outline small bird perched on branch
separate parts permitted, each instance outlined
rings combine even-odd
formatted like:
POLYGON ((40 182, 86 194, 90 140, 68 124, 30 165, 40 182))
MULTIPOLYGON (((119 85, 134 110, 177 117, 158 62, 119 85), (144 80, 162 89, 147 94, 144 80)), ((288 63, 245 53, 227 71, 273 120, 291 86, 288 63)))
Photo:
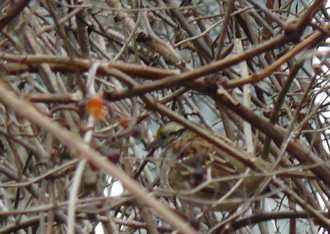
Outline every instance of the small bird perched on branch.
MULTIPOLYGON (((162 187, 173 191, 178 194, 192 198, 207 200, 218 200, 234 187, 247 168, 244 164, 233 158, 225 155, 222 151, 215 146, 193 132, 174 122, 166 124, 158 129, 156 138, 158 145, 162 146, 164 150, 161 155, 160 172, 160 179, 162 187)), ((236 190, 235 189, 228 198, 247 198, 253 195, 263 177, 251 172, 245 175, 236 190)), ((271 168, 271 164, 260 158, 256 158, 254 162, 264 169, 271 168)), ((218 210, 230 210, 235 207, 231 206, 221 206, 218 210)))

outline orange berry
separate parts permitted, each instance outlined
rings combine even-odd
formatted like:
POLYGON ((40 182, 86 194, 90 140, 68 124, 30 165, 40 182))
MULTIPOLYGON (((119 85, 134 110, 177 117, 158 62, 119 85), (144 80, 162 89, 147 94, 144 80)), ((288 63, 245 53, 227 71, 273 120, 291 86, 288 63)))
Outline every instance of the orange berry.
POLYGON ((88 98, 85 105, 85 110, 91 115, 92 115, 95 120, 102 120, 105 118, 106 114, 105 105, 104 107, 104 102, 103 98, 99 95, 95 95, 95 96, 88 98))

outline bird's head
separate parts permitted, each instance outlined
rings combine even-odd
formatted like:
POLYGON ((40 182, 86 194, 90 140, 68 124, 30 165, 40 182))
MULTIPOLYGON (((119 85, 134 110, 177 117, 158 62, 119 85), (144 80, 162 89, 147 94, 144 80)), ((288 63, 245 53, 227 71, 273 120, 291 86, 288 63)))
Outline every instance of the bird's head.
POLYGON ((160 126, 156 133, 155 140, 152 144, 155 146, 161 147, 165 146, 172 141, 178 138, 185 130, 185 128, 181 125, 175 122, 170 122, 160 126))

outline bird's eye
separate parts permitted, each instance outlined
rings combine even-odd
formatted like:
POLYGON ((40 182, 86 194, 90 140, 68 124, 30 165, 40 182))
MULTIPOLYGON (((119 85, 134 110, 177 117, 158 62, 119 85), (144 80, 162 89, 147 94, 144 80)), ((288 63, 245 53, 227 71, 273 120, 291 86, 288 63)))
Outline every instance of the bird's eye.
POLYGON ((164 134, 160 134, 159 138, 160 140, 164 140, 166 137, 166 135, 164 134))

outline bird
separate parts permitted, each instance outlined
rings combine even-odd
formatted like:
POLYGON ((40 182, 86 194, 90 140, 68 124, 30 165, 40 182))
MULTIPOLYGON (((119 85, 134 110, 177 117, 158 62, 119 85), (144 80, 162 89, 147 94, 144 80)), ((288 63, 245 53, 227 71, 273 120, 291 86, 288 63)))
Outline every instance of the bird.
MULTIPOLYGON (((156 138, 157 145, 163 149, 160 154, 159 173, 161 187, 174 192, 180 196, 185 196, 194 200, 215 201, 221 199, 237 182, 242 174, 246 172, 247 168, 244 164, 233 158, 224 155, 223 152, 214 145, 183 126, 175 122, 169 122, 160 127, 157 131, 156 138)), ((242 181, 236 190, 232 191, 229 198, 234 199, 240 199, 247 198, 253 195, 263 177, 257 176, 251 171, 242 181)), ((265 169, 271 168, 271 163, 257 157, 257 163, 265 169)), ((238 206, 236 203, 218 207, 219 210, 230 210, 238 206)))

